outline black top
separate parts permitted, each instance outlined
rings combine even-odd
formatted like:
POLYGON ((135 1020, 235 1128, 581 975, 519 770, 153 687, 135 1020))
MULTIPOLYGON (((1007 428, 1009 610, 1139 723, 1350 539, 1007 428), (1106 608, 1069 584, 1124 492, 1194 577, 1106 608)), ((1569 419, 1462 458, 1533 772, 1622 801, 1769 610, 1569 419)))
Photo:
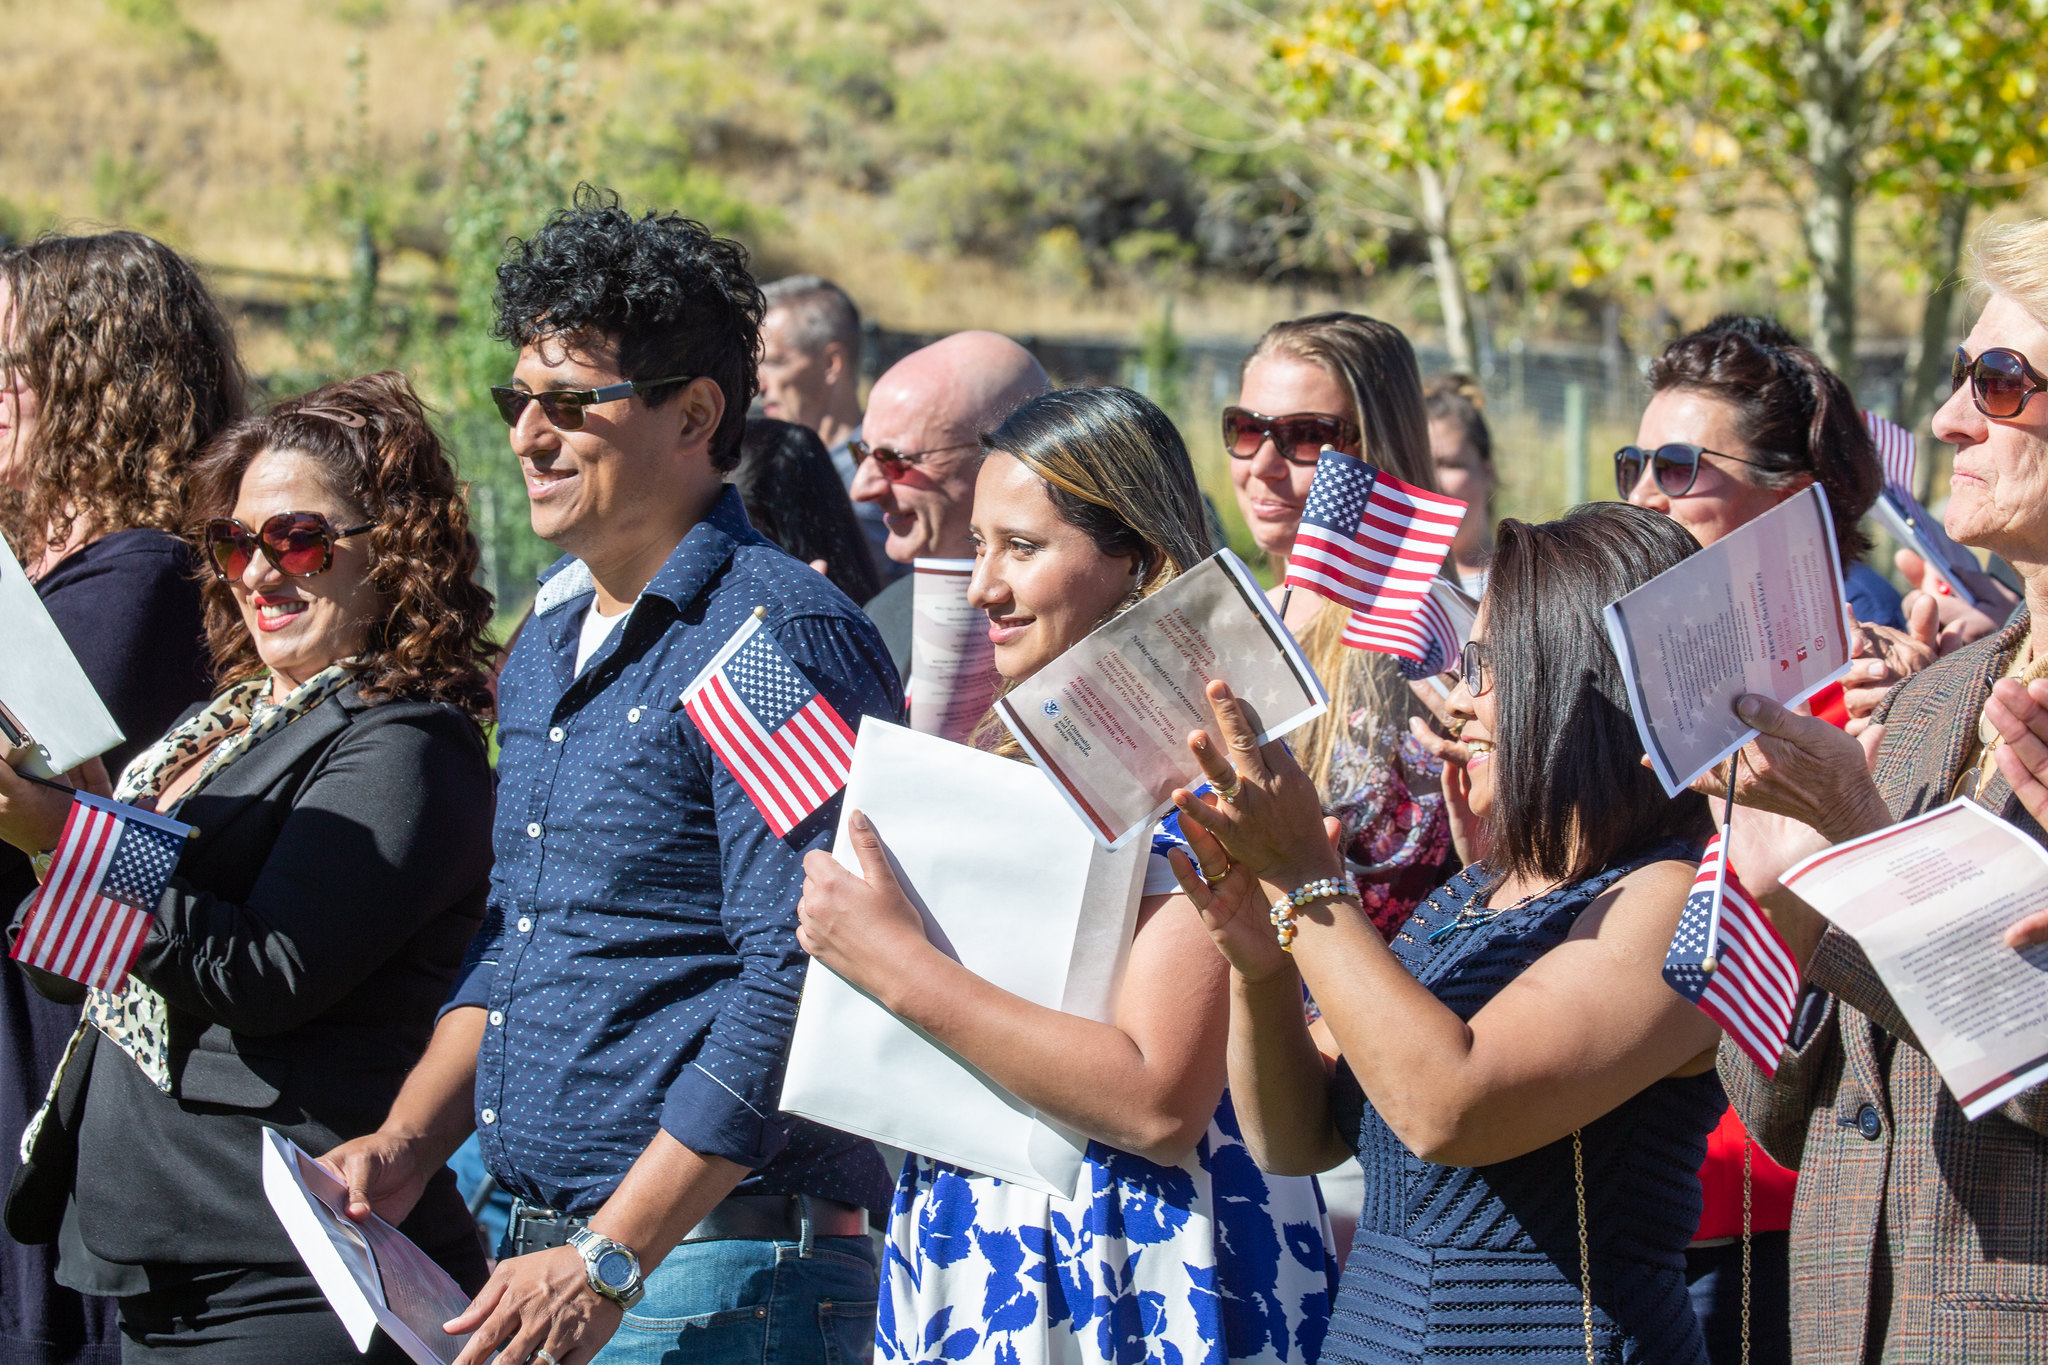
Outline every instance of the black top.
POLYGON ((888 585, 865 603, 863 608, 880 633, 901 678, 908 682, 911 670, 913 630, 914 574, 907 574, 888 585))
MULTIPOLYGON (((473 724, 454 706, 401 700, 368 707, 350 686, 256 746, 178 808, 178 817, 198 827, 163 898, 135 975, 162 993, 169 1007, 168 1060, 175 1093, 165 1095, 112 1042, 97 1038, 79 1138, 77 1206, 84 1246, 114 1268, 65 1252, 65 1282, 112 1290, 108 1270, 149 1264, 153 1287, 176 1278, 175 1266, 295 1262, 297 1255, 261 1190, 259 1128, 273 1127, 315 1155, 378 1126, 429 1039, 437 1011, 482 915, 489 879, 492 782, 483 744, 473 724)), ((402 1229, 473 1291, 482 1281, 481 1248, 451 1175, 441 1170, 402 1229)))

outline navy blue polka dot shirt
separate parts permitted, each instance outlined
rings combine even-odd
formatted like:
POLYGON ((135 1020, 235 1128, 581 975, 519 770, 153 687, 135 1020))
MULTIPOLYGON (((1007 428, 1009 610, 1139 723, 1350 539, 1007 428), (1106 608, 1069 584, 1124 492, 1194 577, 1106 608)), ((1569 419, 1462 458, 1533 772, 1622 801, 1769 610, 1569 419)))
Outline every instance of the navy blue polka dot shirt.
POLYGON ((862 714, 899 719, 902 691, 884 644, 867 618, 822 576, 758 536, 730 487, 661 568, 623 624, 576 675, 578 633, 594 591, 584 565, 565 559, 551 569, 501 677, 499 782, 491 904, 447 1007, 478 1006, 487 1012, 476 1082, 477 1131, 488 1168, 512 1195, 565 1212, 593 1213, 661 1128, 689 1149, 753 1168, 737 1193, 805 1193, 878 1208, 889 1200, 886 1170, 870 1142, 780 1114, 775 1106, 807 959, 794 938, 804 852, 829 845, 840 805, 837 796, 780 839, 681 709, 681 692, 758 606, 767 608, 764 628, 853 728, 862 714))

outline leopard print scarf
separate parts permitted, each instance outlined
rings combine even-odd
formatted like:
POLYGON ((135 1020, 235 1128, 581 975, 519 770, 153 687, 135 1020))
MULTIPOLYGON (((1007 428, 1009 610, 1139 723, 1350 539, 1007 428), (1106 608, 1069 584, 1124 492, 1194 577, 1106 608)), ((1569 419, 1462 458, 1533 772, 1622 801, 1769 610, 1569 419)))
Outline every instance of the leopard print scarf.
MULTIPOLYGON (((328 699, 353 677, 352 660, 332 665, 290 692, 281 703, 270 703, 271 679, 262 675, 230 686, 199 712, 141 751, 125 768, 115 791, 116 799, 127 802, 152 801, 163 787, 195 761, 202 765, 197 779, 178 800, 180 806, 254 746, 328 699)), ((95 1026, 134 1060, 161 1091, 171 1094, 173 1085, 169 1067, 167 1005, 160 993, 130 976, 116 993, 89 989, 82 1024, 95 1026)))

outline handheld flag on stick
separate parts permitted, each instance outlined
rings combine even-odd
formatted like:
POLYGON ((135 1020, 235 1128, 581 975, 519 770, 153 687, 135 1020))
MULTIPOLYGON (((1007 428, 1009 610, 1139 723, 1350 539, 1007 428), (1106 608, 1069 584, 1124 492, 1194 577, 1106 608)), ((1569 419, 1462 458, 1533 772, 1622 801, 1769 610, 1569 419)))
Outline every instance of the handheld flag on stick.
POLYGON ((1724 854, 1729 820, 1725 813, 1722 828, 1709 842, 1661 973, 1669 986, 1710 1015, 1767 1075, 1773 1075, 1790 1038, 1799 991, 1800 970, 1788 946, 1727 864, 1724 854))
POLYGON ((1402 642, 1410 645, 1418 659, 1427 642, 1411 625, 1449 551, 1467 504, 1410 486, 1358 458, 1323 448, 1284 578, 1285 588, 1304 587, 1355 612, 1345 640, 1356 647, 1403 655, 1402 642))
POLYGON ((777 835, 783 837, 845 786, 851 763, 856 735, 761 626, 766 612, 758 609, 681 695, 683 707, 777 835))
POLYGON ((47 874, 12 954, 17 961, 104 991, 116 991, 141 952, 164 888, 175 868, 184 840, 196 832, 191 826, 124 804, 80 792, 73 794, 73 803, 47 874))
POLYGON ((1438 577, 1413 614, 1404 621, 1354 612, 1348 621, 1342 639, 1349 646, 1396 655, 1401 673, 1411 681, 1421 681, 1455 668, 1474 617, 1461 592, 1438 577))
POLYGON ((1911 497, 1916 497, 1917 461, 1917 442, 1911 431, 1873 412, 1864 411, 1864 420, 1876 448, 1885 486, 1911 497))

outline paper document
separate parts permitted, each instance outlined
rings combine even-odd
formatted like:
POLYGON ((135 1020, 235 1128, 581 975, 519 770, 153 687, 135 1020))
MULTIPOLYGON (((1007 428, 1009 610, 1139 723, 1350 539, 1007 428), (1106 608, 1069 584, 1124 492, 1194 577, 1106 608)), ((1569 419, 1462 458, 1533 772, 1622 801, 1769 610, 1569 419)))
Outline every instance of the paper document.
MULTIPOLYGON (((845 822, 857 808, 871 820, 934 944, 977 975, 1034 1004, 1110 1022, 1132 938, 1148 844, 1107 852, 1064 811, 1061 800, 1030 766, 869 718, 862 720, 833 856, 844 866, 860 871, 845 822)), ((1076 1197, 1087 1140, 1003 1089, 973 1066, 815 961, 809 966, 789 1053, 780 1108, 789 1113, 1066 1199, 1076 1197)))
POLYGON ((0 539, 0 755, 25 772, 46 777, 65 771, 120 744, 124 736, 99 697, 4 539, 0 539))
POLYGON ((273 1129, 265 1128, 261 1135, 264 1191, 295 1246, 358 1349, 366 1353, 378 1326, 419 1365, 450 1365, 469 1338, 444 1334, 440 1325, 463 1311, 470 1301, 453 1279, 403 1234, 378 1216, 357 1224, 345 1215, 346 1188, 306 1153, 273 1129))
POLYGON ((1215 727, 1205 690, 1211 680, 1223 679, 1258 719, 1261 744, 1291 731, 1325 711, 1328 694, 1243 562, 1226 548, 1102 626, 1003 697, 996 706, 1005 723, 1096 836, 1110 848, 1141 837, 1170 806, 1171 791, 1201 781, 1200 769, 1185 744, 1190 729, 1215 727))
POLYGON ((966 742, 993 702, 1002 680, 995 667, 987 613, 970 605, 968 591, 974 559, 917 558, 914 563, 912 660, 909 702, 910 728, 957 742, 966 742))
POLYGON ((1948 536, 1942 523, 1910 495, 1892 487, 1885 487, 1871 507, 1871 514, 1901 546, 1920 556, 1934 574, 1949 585, 1954 595, 1973 608, 1981 605, 1958 570, 1981 572, 1981 567, 1973 554, 1948 536))
POLYGON ((1606 607, 1607 630, 1622 666, 1638 732, 1667 793, 1674 795, 1756 735, 1734 713, 1735 698, 1751 692, 1794 707, 1848 671, 1849 650, 1840 562, 1827 504, 1814 484, 1606 607))
POLYGON ((2022 832, 1967 799, 1813 855, 1784 874, 1781 883, 1859 944, 1967 1116, 1973 1120, 2048 1077, 2048 944, 2017 952, 2004 944, 2003 933, 2015 920, 2048 907, 2048 853, 2022 832))

